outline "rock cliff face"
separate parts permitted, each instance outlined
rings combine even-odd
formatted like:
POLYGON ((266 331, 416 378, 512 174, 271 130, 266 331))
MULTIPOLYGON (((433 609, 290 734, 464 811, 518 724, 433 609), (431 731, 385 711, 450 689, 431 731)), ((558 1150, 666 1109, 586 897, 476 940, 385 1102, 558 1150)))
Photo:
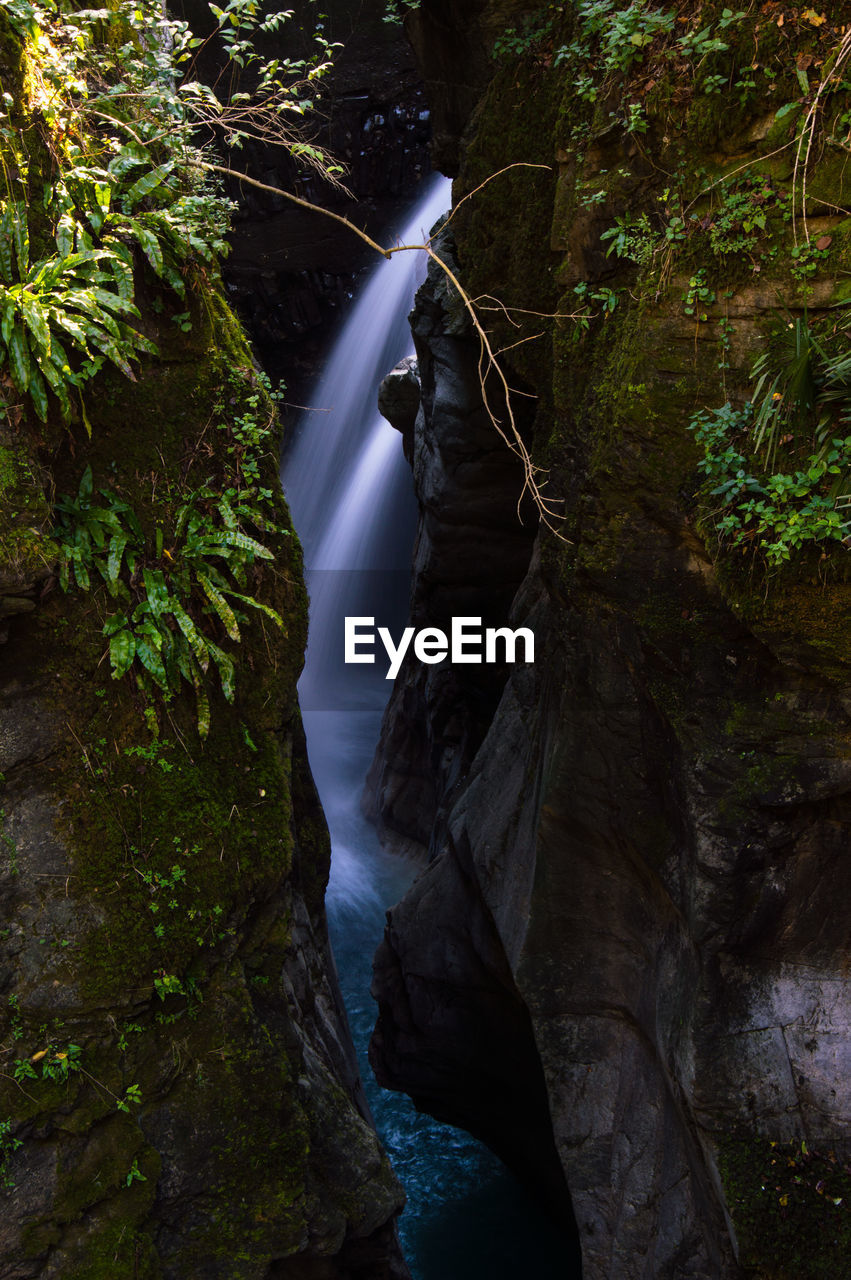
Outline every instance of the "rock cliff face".
MULTIPOLYGON (((182 328, 170 322, 180 303, 136 264, 140 323, 163 353, 144 359, 134 382, 103 370, 85 389, 88 422, 62 424, 56 403, 41 423, 4 374, 0 476, 0 1277, 92 1280, 139 1277, 317 1280, 404 1277, 392 1220, 404 1199, 367 1117, 327 939, 323 901, 329 854, 327 832, 309 772, 295 693, 307 631, 300 553, 277 483, 275 412, 214 272, 194 272, 182 328), (242 617, 242 643, 232 647, 233 702, 211 681, 209 734, 203 742, 192 685, 164 697, 151 685, 110 677, 104 619, 124 609, 144 570, 165 584, 180 555, 180 504, 199 516, 217 480, 238 504, 240 446, 232 427, 268 437, 256 460, 256 482, 268 486, 275 524, 263 521, 275 560, 245 564, 242 592, 283 618, 284 627, 242 617), (109 490, 139 522, 137 568, 112 594, 93 569, 87 589, 62 591, 57 581, 57 499, 75 508, 78 527, 109 490)), ((2 76, 16 103, 38 203, 41 136, 22 76, 22 40, 0 13, 2 76)), ((229 637, 195 602, 193 616, 225 651, 229 637)))
MULTIPOLYGON (((522 477, 492 470, 493 440, 476 394, 478 349, 433 274, 414 314, 423 389, 411 456, 422 512, 413 621, 485 611, 488 597, 511 623, 535 628, 538 656, 481 691, 460 671, 408 667, 390 704, 367 798, 389 837, 429 848, 428 866, 392 915, 375 966, 380 1012, 372 1053, 380 1079, 482 1136, 580 1230, 585 1280, 798 1275, 841 1276, 848 1228, 843 1205, 824 1201, 826 1169, 841 1201, 851 1113, 846 851, 849 815, 848 572, 844 547, 806 556, 768 579, 700 533, 700 453, 686 424, 694 410, 747 396, 749 368, 777 327, 777 300, 815 322, 841 301, 849 228, 831 207, 848 203, 842 156, 825 145, 809 174, 810 237, 829 247, 812 272, 793 274, 792 236, 779 216, 743 250, 712 238, 742 172, 763 182, 768 202, 791 188, 796 133, 780 105, 801 95, 790 78, 838 45, 842 33, 799 24, 790 31, 774 16, 742 20, 718 73, 735 78, 745 59, 768 67, 770 88, 749 94, 726 117, 658 41, 639 71, 617 77, 571 19, 525 38, 526 54, 499 65, 464 138, 455 202, 511 163, 547 165, 497 176, 454 218, 461 277, 471 296, 496 295, 520 328, 494 322, 499 345, 530 338, 507 356, 512 384, 537 395, 528 437, 566 516, 558 537, 542 530, 535 551, 511 515, 522 477), (634 226, 645 215, 647 246, 607 257, 601 231, 634 226), (638 133, 619 112, 629 99, 645 114, 638 133), (553 324, 526 320, 519 309, 562 316, 553 324), (576 95, 580 69, 598 89, 576 95)), ((426 0, 419 21, 433 39, 419 46, 428 82, 465 83, 458 49, 486 40, 497 6, 464 17, 426 0)))

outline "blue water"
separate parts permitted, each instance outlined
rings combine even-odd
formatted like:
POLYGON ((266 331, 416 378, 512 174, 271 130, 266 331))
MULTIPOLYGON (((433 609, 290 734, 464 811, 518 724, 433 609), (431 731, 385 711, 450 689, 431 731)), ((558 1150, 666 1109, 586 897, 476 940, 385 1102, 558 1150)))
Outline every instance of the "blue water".
POLYGON ((317 744, 313 769, 332 835, 332 870, 327 899, 330 933, 359 1063, 376 1126, 409 1200, 399 1220, 400 1237, 414 1280, 515 1280, 526 1271, 537 1280, 569 1280, 580 1275, 572 1250, 501 1162, 469 1134, 417 1113, 408 1097, 378 1087, 367 1061, 367 1047, 378 1009, 369 992, 373 955, 383 933, 385 910, 401 897, 417 868, 380 848, 375 832, 358 811, 363 779, 377 741, 381 707, 373 711, 317 711, 304 714, 309 744, 317 744))

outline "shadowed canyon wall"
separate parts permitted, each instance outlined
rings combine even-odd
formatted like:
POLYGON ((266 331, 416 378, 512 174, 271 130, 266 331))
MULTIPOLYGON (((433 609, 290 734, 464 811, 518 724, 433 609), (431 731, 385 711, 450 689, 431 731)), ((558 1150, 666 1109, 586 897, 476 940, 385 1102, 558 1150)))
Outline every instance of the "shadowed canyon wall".
POLYGON ((409 664, 396 684, 365 800, 390 842, 429 849, 429 865, 390 916, 374 979, 381 1010, 372 1050, 379 1078, 483 1136, 580 1227, 586 1280, 843 1274, 847 1247, 849 1007, 847 930, 849 765, 847 549, 837 542, 802 549, 780 570, 714 535, 690 415, 748 398, 750 366, 802 314, 841 347, 849 245, 847 151, 832 123, 848 105, 838 88, 811 154, 805 197, 795 162, 800 127, 842 41, 842 25, 767 5, 727 28, 721 6, 704 5, 699 19, 725 47, 707 61, 686 57, 693 14, 682 5, 634 62, 569 14, 544 13, 486 73, 471 50, 488 47, 506 7, 425 2, 411 23, 427 83, 440 88, 434 123, 441 157, 457 175, 454 203, 492 178, 452 219, 461 279, 472 298, 493 297, 509 311, 486 316, 513 385, 534 396, 520 420, 559 519, 535 541, 513 516, 523 477, 506 452, 501 475, 478 388, 479 345, 435 268, 414 312, 422 397, 415 425, 383 398, 406 432, 421 509, 412 622, 495 609, 537 633, 536 663, 499 674, 485 691, 463 673, 409 664), (514 1129, 550 1133, 569 1193, 518 1140, 514 1129), (749 190, 768 208, 753 237, 728 215, 734 196, 749 190), (514 603, 491 596, 500 563, 514 603), (798 269, 806 213, 812 267, 798 269), (637 237, 612 252, 618 227, 637 237), (536 1058, 547 1097, 535 1102, 536 1058))

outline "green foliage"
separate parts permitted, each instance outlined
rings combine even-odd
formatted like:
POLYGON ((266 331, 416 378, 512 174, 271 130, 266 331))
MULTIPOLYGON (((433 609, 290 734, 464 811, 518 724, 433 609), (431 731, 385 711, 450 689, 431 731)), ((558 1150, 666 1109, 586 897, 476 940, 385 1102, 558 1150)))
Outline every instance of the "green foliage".
POLYGON ((700 468, 705 477, 704 496, 709 508, 704 520, 723 546, 761 554, 772 567, 789 560, 806 544, 838 541, 849 546, 848 508, 851 495, 851 361, 844 348, 832 356, 815 334, 806 316, 787 320, 769 348, 755 363, 752 375, 755 380, 753 400, 739 411, 729 405, 695 414, 689 423, 705 453, 700 468), (790 460, 789 470, 777 469, 781 454, 790 460))
POLYGON ((851 408, 851 357, 843 350, 832 357, 820 342, 806 314, 794 319, 787 317, 768 350, 754 365, 753 376, 757 379, 754 394, 754 447, 764 452, 767 465, 773 464, 781 444, 788 444, 802 435, 808 425, 812 426, 810 442, 819 457, 839 426, 847 425, 851 408))
POLYGON ((760 176, 745 174, 733 182, 723 184, 720 190, 721 202, 719 210, 713 214, 709 230, 709 240, 713 253, 722 258, 728 255, 749 252, 755 248, 761 235, 766 233, 769 217, 778 213, 785 221, 791 216, 788 198, 778 193, 768 179, 760 176))
POLYGON ((583 281, 574 287, 573 291, 583 308, 595 304, 599 307, 598 311, 583 310, 575 319, 578 333, 586 332, 590 327, 591 321, 601 315, 605 321, 614 312, 618 304, 618 293, 607 286, 601 285, 592 286, 583 281))
POLYGON ((707 284, 705 268, 701 268, 690 277, 690 279, 683 300, 685 315, 694 317, 697 321, 705 323, 708 319, 708 314, 705 308, 713 304, 716 299, 715 291, 707 284))
POLYGON ((743 450, 747 448, 749 431, 752 424, 750 406, 738 413, 728 404, 717 410, 694 415, 689 424, 705 452, 700 468, 705 477, 704 494, 710 508, 701 523, 712 528, 721 546, 763 556, 770 567, 790 560, 806 544, 848 540, 848 522, 843 520, 836 494, 836 482, 847 476, 851 467, 851 436, 830 440, 828 448, 806 457, 803 466, 790 473, 755 474, 743 450))
POLYGON ((250 592, 249 575, 259 563, 272 561, 273 555, 256 533, 286 534, 275 522, 275 494, 261 484, 261 469, 276 422, 261 394, 269 391, 268 380, 260 374, 258 389, 247 398, 242 411, 222 416, 214 428, 224 435, 231 484, 220 490, 209 480, 167 506, 167 520, 146 534, 132 506, 108 487, 95 490, 91 467, 85 467, 76 495, 59 497, 56 506, 61 588, 90 591, 101 582, 113 604, 103 626, 114 680, 131 673, 150 704, 156 690, 167 699, 179 692, 184 681, 196 691, 198 732, 205 738, 209 730, 210 710, 206 676, 212 666, 227 702, 235 697, 235 667, 223 641, 240 642, 246 609, 263 614, 284 630, 281 615, 250 592))
POLYGON ((315 84, 328 68, 331 47, 317 30, 311 58, 299 60, 264 59, 256 50, 256 37, 276 31, 290 15, 280 10, 265 14, 255 0, 230 0, 223 8, 210 4, 217 28, 203 41, 184 22, 168 20, 156 0, 125 0, 114 9, 78 9, 48 0, 39 9, 22 0, 3 5, 20 33, 32 39, 33 80, 55 170, 42 192, 22 151, 15 116, 22 106, 5 93, 0 114, 0 146, 5 194, 0 205, 0 366, 8 365, 16 391, 27 396, 40 419, 46 420, 52 391, 66 420, 74 413, 74 391, 108 360, 132 379, 132 360, 156 350, 132 321, 141 319, 135 301, 138 255, 169 289, 184 299, 188 271, 213 267, 224 251, 230 204, 219 195, 196 142, 201 126, 231 149, 253 139, 283 145, 293 157, 332 177, 340 169, 299 133, 298 122, 313 105, 315 84), (213 89, 196 80, 197 56, 209 42, 217 43, 231 71, 213 89), (44 222, 56 250, 33 256, 31 243, 45 244, 44 222), (250 82, 250 92, 241 87, 240 76, 250 82))
POLYGON ((71 1075, 79 1073, 82 1068, 81 1060, 82 1050, 80 1045, 68 1044, 64 1049, 58 1050, 52 1045, 27 1059, 15 1059, 13 1075, 16 1081, 40 1078, 36 1069, 36 1063, 41 1067, 41 1079, 59 1083, 67 1081, 71 1075))
POLYGON ((15 1184, 10 1175, 8 1169, 10 1158, 22 1145, 22 1141, 13 1135, 14 1122, 10 1119, 0 1120, 0 1187, 9 1190, 14 1189, 15 1184))
POLYGON ((615 0, 581 0, 577 7, 574 40, 568 45, 563 45, 554 52, 554 65, 588 63, 588 67, 577 85, 579 95, 590 102, 596 99, 602 71, 602 81, 614 74, 625 74, 644 58, 646 51, 658 37, 670 33, 674 26, 674 14, 665 10, 649 8, 642 0, 637 0, 625 7, 619 7, 615 0))
POLYGON ((646 264, 653 258, 658 238, 652 229, 648 215, 644 213, 638 214, 627 213, 616 217, 615 225, 602 233, 600 238, 603 243, 608 242, 606 253, 607 258, 614 253, 616 257, 627 259, 641 266, 646 264))
POLYGON ((406 13, 419 8, 419 0, 385 0, 385 9, 383 17, 383 21, 390 24, 399 25, 403 22, 406 13))
POLYGON ((212 662, 218 671, 223 695, 232 703, 235 691, 234 661, 213 638, 216 621, 232 641, 240 641, 245 615, 237 610, 238 604, 262 612, 284 630, 281 616, 246 591, 247 570, 259 560, 272 560, 272 553, 245 529, 247 525, 274 528, 253 501, 253 492, 230 490, 220 496, 204 485, 178 507, 167 539, 160 528, 153 544, 146 538, 132 508, 109 489, 99 489, 100 502, 94 493, 91 469, 86 467, 76 497, 64 497, 57 502, 61 585, 68 591, 72 574, 77 587, 89 591, 93 571, 99 575, 118 608, 104 622, 114 680, 134 669, 140 687, 149 694, 154 686, 167 696, 178 693, 183 679, 194 687, 198 703, 198 731, 204 738, 209 730, 209 704, 204 678, 212 662))

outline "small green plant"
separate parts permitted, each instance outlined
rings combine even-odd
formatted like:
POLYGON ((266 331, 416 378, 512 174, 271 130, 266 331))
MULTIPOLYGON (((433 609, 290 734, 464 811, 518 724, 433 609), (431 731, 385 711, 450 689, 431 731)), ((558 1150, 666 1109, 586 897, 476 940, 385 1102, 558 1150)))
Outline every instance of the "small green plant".
POLYGON ((787 561, 807 543, 838 542, 849 545, 848 509, 851 496, 851 360, 843 346, 837 355, 830 355, 805 316, 786 320, 769 349, 754 363, 754 398, 740 411, 729 406, 695 415, 690 424, 705 452, 700 466, 706 478, 705 496, 711 505, 706 518, 722 545, 760 552, 771 567, 787 561), (788 469, 778 468, 780 456, 790 459, 788 469))
POLYGON ((9 1173, 9 1162, 14 1153, 22 1147, 22 1141, 14 1136, 14 1122, 10 1119, 0 1120, 0 1186, 7 1190, 14 1189, 15 1184, 9 1173))
MULTIPOLYGON (((8 856, 9 872, 12 876, 17 876, 19 872, 17 847, 13 839, 5 828, 7 819, 6 809, 0 806, 0 842, 5 848, 8 856)), ((0 786, 6 781, 4 775, 0 772, 0 786)))
POLYGON ((167 698, 178 693, 184 680, 194 688, 198 706, 197 727, 202 738, 209 732, 210 710, 204 679, 211 665, 217 670, 224 698, 232 703, 235 691, 235 665, 215 634, 218 627, 230 641, 239 642, 246 617, 240 606, 262 613, 283 630, 285 625, 277 612, 247 591, 247 573, 255 563, 274 559, 271 551, 253 535, 256 530, 282 534, 273 519, 275 495, 261 484, 262 456, 275 421, 261 412, 259 394, 250 397, 243 412, 220 424, 236 483, 219 493, 206 483, 175 507, 171 528, 158 527, 152 539, 146 537, 132 507, 110 489, 95 490, 90 466, 84 470, 76 496, 58 499, 56 538, 60 548, 60 582, 64 590, 92 590, 93 578, 100 579, 117 606, 104 623, 114 680, 132 671, 149 702, 155 689, 167 698))
POLYGON ((405 16, 409 11, 419 8, 419 0, 385 0, 385 8, 383 16, 383 22, 399 26, 403 21, 405 16))
POLYGON ((579 331, 588 331, 591 321, 601 315, 605 320, 613 313, 618 304, 618 292, 600 284, 594 287, 583 281, 574 287, 574 293, 582 306, 586 307, 592 304, 596 304, 599 310, 595 312, 588 310, 581 311, 576 318, 576 323, 579 331))
POLYGON ((694 317, 697 321, 704 323, 708 321, 708 315, 706 308, 714 303, 716 299, 715 291, 707 285, 705 269, 701 267, 690 279, 685 293, 682 298, 685 315, 694 317))
POLYGON ((705 453, 700 468, 705 477, 705 493, 708 509, 703 523, 712 528, 721 546, 762 555, 769 566, 775 567, 790 560, 805 544, 846 540, 849 526, 843 521, 835 494, 836 481, 847 475, 851 464, 851 436, 833 439, 821 456, 809 455, 795 472, 758 473, 745 454, 752 422, 752 406, 736 411, 728 404, 717 410, 696 414, 689 423, 705 453))
POLYGON ((142 1100, 141 1090, 139 1084, 131 1084, 126 1088, 124 1096, 116 1101, 116 1109, 129 1115, 131 1105, 141 1106, 142 1100))
POLYGON ((125 1184, 128 1188, 136 1181, 143 1182, 148 1181, 146 1177, 140 1170, 138 1164, 138 1160, 134 1159, 125 1180, 125 1184))
POLYGON ((607 243, 606 257, 613 255, 632 261, 642 267, 652 260, 658 245, 658 238, 652 228, 647 213, 635 214, 627 213, 616 217, 615 225, 602 233, 600 237, 602 243, 607 243))
POLYGON ((12 1037, 16 1041, 22 1038, 24 1033, 23 1020, 21 1015, 19 999, 17 995, 13 994, 8 997, 9 1020, 12 1037))
POLYGON ((188 995, 187 988, 178 976, 173 974, 167 974, 164 970, 160 970, 154 980, 154 989, 160 1000, 164 1001, 170 995, 188 995))
POLYGON ((709 230, 710 245, 716 255, 723 258, 730 254, 749 253, 755 248, 761 236, 766 233, 769 219, 773 214, 788 220, 789 214, 788 200, 774 189, 770 181, 760 176, 745 175, 733 183, 721 187, 721 207, 713 215, 709 230))
POLYGON ((519 59, 530 54, 543 44, 552 33, 556 19, 554 12, 535 15, 526 15, 519 26, 507 28, 503 34, 496 39, 492 48, 492 57, 497 60, 519 59))
POLYGON ((832 237, 825 236, 816 241, 807 241, 795 246, 790 250, 791 264, 791 274, 798 282, 803 283, 815 276, 822 267, 828 258, 832 237))
POLYGON ((64 1082, 73 1074, 78 1073, 81 1069, 81 1058, 82 1050, 80 1046, 75 1044, 69 1044, 62 1050, 49 1049, 41 1061, 42 1069, 42 1078, 57 1082, 64 1082))
POLYGON ((624 124, 627 133, 646 133, 648 128, 648 121, 642 105, 637 102, 630 102, 627 107, 627 115, 624 124))

